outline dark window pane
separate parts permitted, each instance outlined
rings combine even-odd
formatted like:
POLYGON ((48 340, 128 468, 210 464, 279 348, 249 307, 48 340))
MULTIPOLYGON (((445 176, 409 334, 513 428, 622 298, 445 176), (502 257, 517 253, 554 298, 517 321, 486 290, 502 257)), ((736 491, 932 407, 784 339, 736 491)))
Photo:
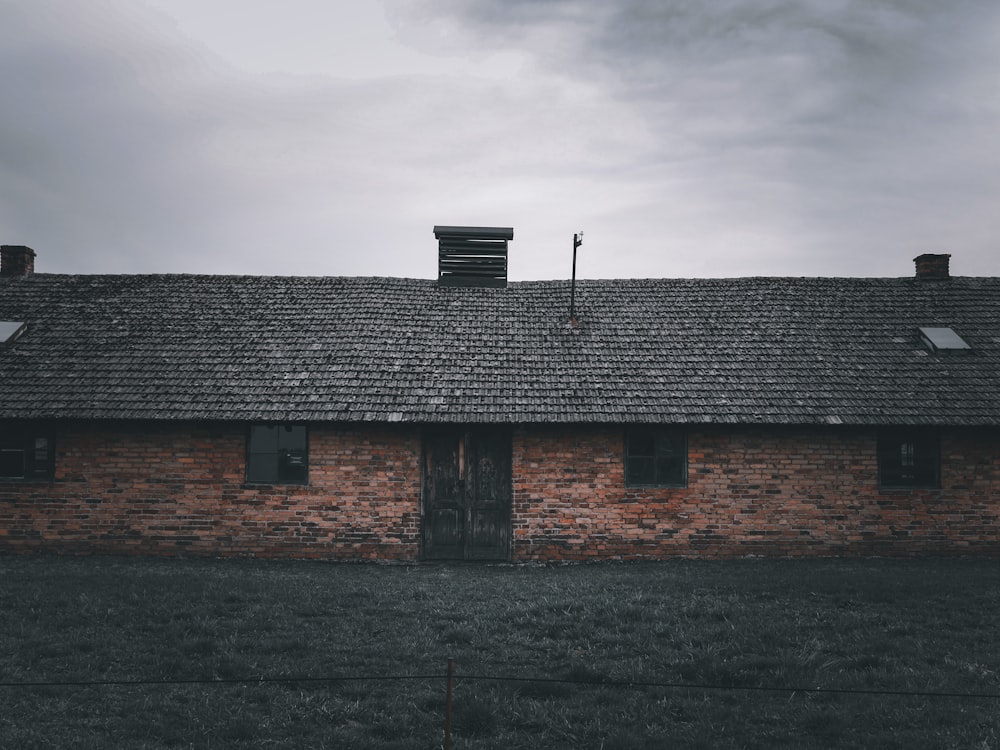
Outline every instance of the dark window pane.
POLYGON ((631 485, 650 485, 655 484, 655 459, 643 457, 629 457, 627 465, 627 482, 631 485))
POLYGON ((277 433, 275 427, 258 425, 251 427, 247 464, 247 479, 251 482, 273 482, 278 480, 277 447, 277 433))
POLYGON ((686 440, 684 432, 680 429, 663 428, 659 429, 637 429, 629 431, 627 439, 626 470, 626 481, 628 485, 666 486, 675 485, 684 486, 686 479, 686 440))
POLYGON ((8 448, 2 448, 0 451, 0 477, 7 478, 23 478, 25 475, 24 471, 25 467, 24 454, 23 450, 8 448))
POLYGON ((250 431, 247 464, 247 481, 266 483, 284 482, 291 483, 305 483, 308 479, 308 454, 306 430, 305 426, 284 426, 254 425, 250 431))
POLYGON ((306 459, 304 451, 290 451, 283 449, 278 453, 279 479, 283 481, 296 482, 301 482, 306 480, 306 459))
POLYGON ((44 478, 52 475, 52 460, 51 441, 45 437, 35 437, 33 443, 33 447, 30 474, 36 478, 44 478))
POLYGON ((11 479, 40 479, 51 478, 53 471, 53 440, 49 431, 36 425, 25 424, 13 425, 0 423, 0 478, 11 479))
POLYGON ((929 464, 925 464, 915 469, 912 475, 912 479, 913 485, 919 487, 934 488, 939 485, 939 481, 936 467, 929 464))
POLYGON ((910 431, 880 434, 878 449, 879 473, 879 482, 881 486, 889 488, 908 488, 912 487, 933 488, 939 486, 939 440, 937 434, 929 432, 910 431))
POLYGON ((285 426, 276 429, 276 446, 278 450, 285 449, 289 451, 296 451, 302 453, 305 451, 306 443, 306 437, 305 428, 301 426, 285 426))
POLYGON ((656 447, 656 456, 679 456, 683 450, 683 436, 672 433, 662 433, 657 436, 656 447))
POLYGON ((902 467, 913 467, 915 464, 915 444, 911 441, 904 441, 899 444, 899 465, 902 467))
POLYGON ((277 449, 277 428, 272 426, 255 426, 251 428, 250 447, 251 452, 268 453, 274 453, 277 449))
POLYGON ((247 465, 247 480, 251 482, 273 482, 278 480, 275 454, 265 453, 250 453, 247 465))
POLYGON ((683 480, 682 465, 676 456, 658 456, 656 459, 656 483, 661 485, 666 484, 681 484, 683 480))
POLYGON ((655 455, 655 433, 651 431, 635 431, 629 434, 629 455, 651 457, 655 455))

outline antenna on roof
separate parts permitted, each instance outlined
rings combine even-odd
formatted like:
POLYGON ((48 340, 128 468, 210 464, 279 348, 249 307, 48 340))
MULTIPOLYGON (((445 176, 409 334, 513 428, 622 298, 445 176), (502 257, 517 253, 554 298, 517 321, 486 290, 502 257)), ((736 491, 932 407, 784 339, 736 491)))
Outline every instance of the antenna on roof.
POLYGON ((583 230, 578 233, 574 234, 573 241, 573 255, 570 310, 570 325, 576 325, 575 310, 575 288, 576 266, 576 258, 577 248, 582 245, 583 239, 583 230))

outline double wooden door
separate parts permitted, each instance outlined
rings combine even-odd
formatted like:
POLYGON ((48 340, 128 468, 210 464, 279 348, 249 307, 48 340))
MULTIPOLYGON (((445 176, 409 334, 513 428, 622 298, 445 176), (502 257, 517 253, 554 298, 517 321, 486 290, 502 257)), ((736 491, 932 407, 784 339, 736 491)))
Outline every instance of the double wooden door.
POLYGON ((424 441, 423 515, 423 551, 425 559, 488 560, 507 560, 510 554, 511 504, 511 439, 509 431, 493 429, 451 428, 428 429, 424 441))

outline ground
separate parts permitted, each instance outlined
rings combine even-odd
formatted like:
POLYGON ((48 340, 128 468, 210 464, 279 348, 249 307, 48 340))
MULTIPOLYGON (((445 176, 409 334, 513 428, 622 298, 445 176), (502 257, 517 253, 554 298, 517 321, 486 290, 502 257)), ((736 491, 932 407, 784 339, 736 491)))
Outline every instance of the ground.
POLYGON ((563 566, 355 565, 314 562, 106 558, 0 557, 0 747, 39 748, 438 748, 443 741, 447 659, 455 659, 453 749, 466 748, 930 748, 1000 748, 1000 650, 995 648, 995 624, 1000 618, 1000 565, 991 560, 735 560, 563 566))

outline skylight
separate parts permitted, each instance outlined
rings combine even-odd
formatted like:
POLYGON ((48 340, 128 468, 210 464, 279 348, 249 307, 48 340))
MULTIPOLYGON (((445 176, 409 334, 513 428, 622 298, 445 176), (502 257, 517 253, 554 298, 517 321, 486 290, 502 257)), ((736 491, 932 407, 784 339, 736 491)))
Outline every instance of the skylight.
POLYGON ((971 349, 968 343, 961 338, 951 327, 920 327, 920 331, 922 340, 932 353, 947 352, 958 352, 967 351, 971 349))
POLYGON ((0 321, 0 343, 8 343, 17 337, 22 332, 25 325, 24 322, 4 321, 0 321))

